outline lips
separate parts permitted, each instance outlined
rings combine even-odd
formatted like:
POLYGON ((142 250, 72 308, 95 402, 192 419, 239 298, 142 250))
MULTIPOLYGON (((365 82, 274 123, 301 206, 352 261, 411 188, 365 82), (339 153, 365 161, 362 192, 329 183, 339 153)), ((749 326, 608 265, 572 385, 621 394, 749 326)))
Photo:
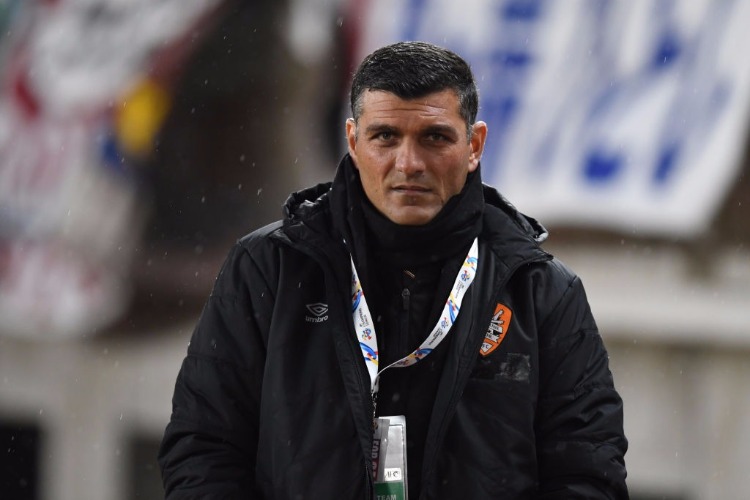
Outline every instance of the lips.
POLYGON ((393 187, 393 190, 401 193, 408 194, 420 194, 432 191, 428 188, 423 186, 417 185, 398 185, 393 187))

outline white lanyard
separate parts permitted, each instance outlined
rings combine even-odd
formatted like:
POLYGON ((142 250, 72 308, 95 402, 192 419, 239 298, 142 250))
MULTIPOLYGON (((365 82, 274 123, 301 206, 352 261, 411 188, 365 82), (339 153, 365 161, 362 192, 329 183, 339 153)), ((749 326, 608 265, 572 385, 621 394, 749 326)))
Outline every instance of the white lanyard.
POLYGON ((478 265, 478 239, 475 238, 467 256, 459 271, 438 322, 427 337, 417 349, 400 360, 396 361, 379 371, 379 357, 377 345, 377 339, 372 319, 353 260, 350 255, 352 274, 352 306, 354 323, 356 334, 371 380, 371 389, 374 400, 377 396, 380 375, 387 369, 393 367, 404 367, 413 365, 431 353, 434 348, 446 337, 458 316, 463 299, 468 288, 474 280, 478 265))

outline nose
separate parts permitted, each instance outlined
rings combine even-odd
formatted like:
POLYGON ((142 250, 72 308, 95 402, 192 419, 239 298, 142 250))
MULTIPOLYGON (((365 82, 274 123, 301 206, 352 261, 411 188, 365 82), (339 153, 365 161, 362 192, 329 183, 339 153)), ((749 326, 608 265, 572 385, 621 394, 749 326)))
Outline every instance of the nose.
POLYGON ((419 145, 414 142, 409 140, 404 140, 399 146, 396 152, 395 169, 406 176, 410 177, 421 174, 425 169, 425 161, 420 150, 419 145))

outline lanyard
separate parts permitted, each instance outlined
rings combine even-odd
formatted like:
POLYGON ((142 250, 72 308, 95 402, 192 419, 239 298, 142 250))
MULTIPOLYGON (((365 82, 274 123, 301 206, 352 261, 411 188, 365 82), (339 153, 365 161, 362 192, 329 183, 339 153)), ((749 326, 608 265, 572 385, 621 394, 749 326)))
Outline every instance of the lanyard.
POLYGON ((461 304, 467 290, 473 281, 476 274, 478 263, 478 240, 476 237, 457 275, 452 289, 447 299, 439 320, 428 336, 417 349, 403 358, 379 370, 379 360, 376 335, 370 311, 353 260, 350 255, 352 274, 352 309, 356 336, 370 376, 373 401, 376 400, 379 387, 379 376, 387 369, 393 367, 404 367, 413 365, 430 354, 435 347, 447 336, 460 311, 461 304))

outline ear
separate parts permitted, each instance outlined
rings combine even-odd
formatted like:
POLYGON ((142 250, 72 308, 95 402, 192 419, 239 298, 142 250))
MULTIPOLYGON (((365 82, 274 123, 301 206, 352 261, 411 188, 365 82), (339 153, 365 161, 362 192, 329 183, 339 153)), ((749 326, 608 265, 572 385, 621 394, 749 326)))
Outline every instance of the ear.
POLYGON ((348 151, 354 163, 355 167, 357 166, 356 146, 357 132, 357 127, 356 123, 353 118, 348 118, 346 121, 346 136, 348 148, 348 151))
POLYGON ((482 121, 477 121, 472 126, 472 134, 470 140, 469 172, 472 172, 476 170, 479 164, 483 151, 487 135, 488 128, 486 123, 482 121))

